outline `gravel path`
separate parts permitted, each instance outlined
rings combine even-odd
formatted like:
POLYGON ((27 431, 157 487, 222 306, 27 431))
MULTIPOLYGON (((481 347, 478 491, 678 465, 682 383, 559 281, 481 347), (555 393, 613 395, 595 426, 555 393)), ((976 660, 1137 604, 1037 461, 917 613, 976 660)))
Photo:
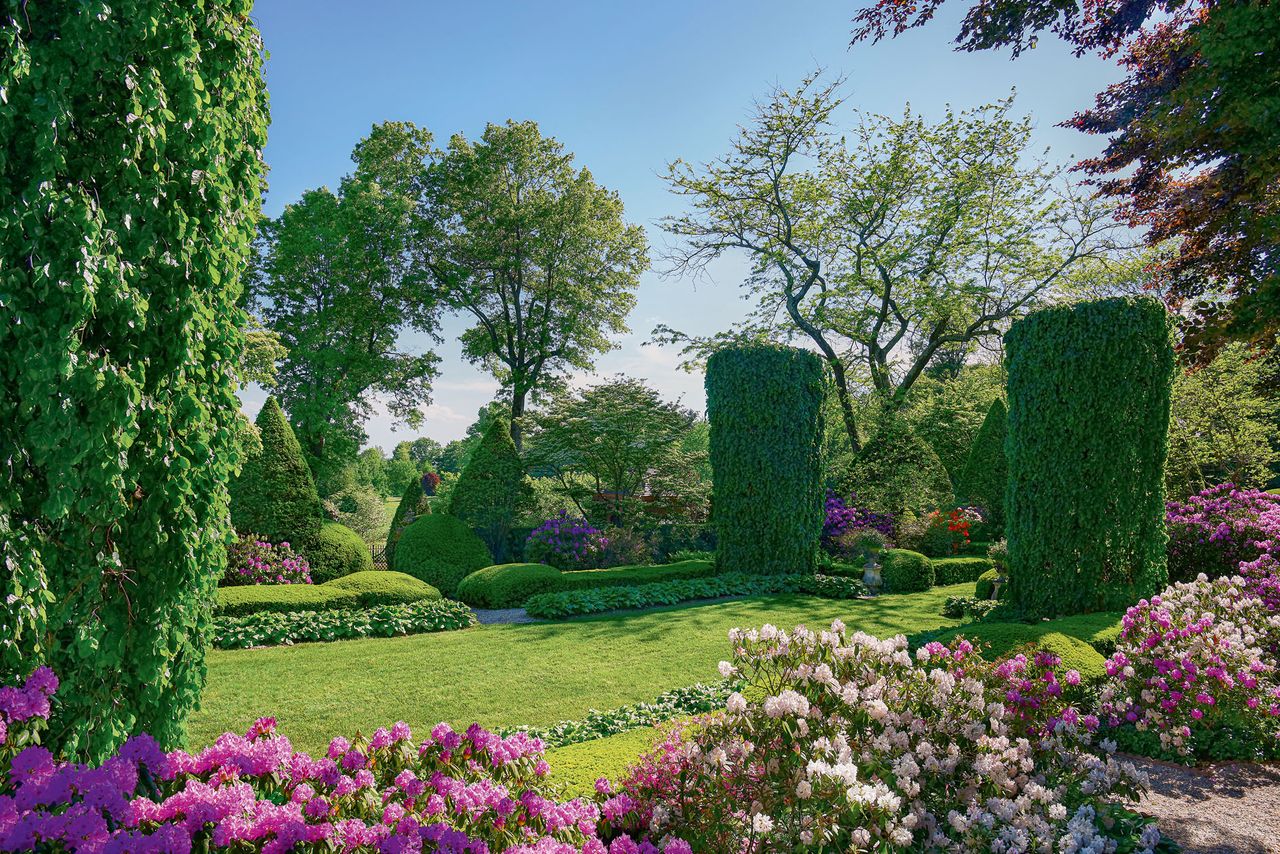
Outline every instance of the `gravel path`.
POLYGON ((478 609, 473 609, 481 625, 498 624, 527 623, 535 622, 534 618, 530 617, 523 608, 500 609, 478 609))
POLYGON ((1185 854, 1275 854, 1280 851, 1280 763, 1226 762, 1190 767, 1139 757, 1127 757, 1150 775, 1152 791, 1142 802, 1141 810, 1157 818, 1161 832, 1183 846, 1185 854))

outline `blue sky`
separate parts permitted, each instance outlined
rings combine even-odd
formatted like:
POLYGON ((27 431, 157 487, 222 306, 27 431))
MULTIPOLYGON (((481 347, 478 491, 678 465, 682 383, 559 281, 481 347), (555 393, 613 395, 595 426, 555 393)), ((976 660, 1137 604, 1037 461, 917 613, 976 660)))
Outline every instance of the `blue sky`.
MULTIPOLYGON (((565 145, 602 185, 620 192, 629 220, 645 226, 655 250, 666 240, 654 223, 678 207, 658 175, 671 159, 708 160, 723 152, 754 101, 776 84, 791 86, 818 66, 848 77, 846 119, 854 108, 898 115, 905 106, 936 116, 948 103, 962 109, 1002 98, 1016 86, 1018 109, 1036 119, 1038 144, 1052 147, 1051 157, 1066 163, 1098 151, 1101 141, 1055 125, 1092 101, 1093 94, 1120 76, 1113 64, 1075 56, 1050 38, 1015 62, 1002 53, 958 54, 950 46, 963 5, 958 1, 932 24, 890 42, 848 48, 849 20, 863 0, 768 2, 756 0, 650 0, 641 3, 492 0, 461 2, 259 0, 255 11, 270 56, 266 71, 273 115, 266 156, 270 169, 267 214, 276 215, 307 188, 335 184, 350 169, 351 148, 377 121, 408 120, 431 129, 440 143, 458 131, 474 138, 488 122, 531 118, 565 145)), ((621 372, 647 379, 666 395, 702 409, 702 377, 678 371, 675 350, 643 345, 658 322, 703 335, 728 327, 746 312, 737 286, 746 264, 737 258, 717 265, 708 284, 644 275, 629 335, 597 364, 600 377, 621 372)), ((388 450, 398 441, 422 434, 444 441, 461 436, 480 406, 492 398, 497 384, 458 357, 459 319, 444 324, 441 373, 421 432, 398 425, 382 410, 366 427, 371 443, 388 450)), ((246 411, 255 413, 264 395, 255 387, 243 394, 246 411)), ((405 348, 420 349, 427 343, 408 337, 405 348)))

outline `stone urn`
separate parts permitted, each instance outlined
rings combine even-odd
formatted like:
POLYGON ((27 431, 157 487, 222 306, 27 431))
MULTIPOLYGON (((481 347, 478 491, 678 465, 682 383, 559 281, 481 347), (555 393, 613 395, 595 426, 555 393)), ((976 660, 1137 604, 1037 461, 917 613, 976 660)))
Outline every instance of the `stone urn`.
POLYGON ((870 547, 865 550, 864 572, 862 582, 873 592, 879 592, 882 585, 881 566, 879 559, 880 547, 870 547))

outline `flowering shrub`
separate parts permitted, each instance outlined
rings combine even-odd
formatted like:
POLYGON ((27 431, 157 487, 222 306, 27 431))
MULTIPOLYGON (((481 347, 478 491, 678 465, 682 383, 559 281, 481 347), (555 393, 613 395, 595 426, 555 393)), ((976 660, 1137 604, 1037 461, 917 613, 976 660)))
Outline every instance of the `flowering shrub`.
POLYGON ((214 616, 213 645, 221 649, 238 649, 305 642, 318 642, 367 637, 386 637, 453 630, 467 628, 477 623, 475 615, 465 604, 451 600, 425 600, 411 603, 375 605, 354 609, 347 608, 285 612, 267 611, 240 616, 214 616))
POLYGON ((1269 610, 1262 599, 1247 594, 1242 577, 1209 579, 1203 575, 1195 582, 1177 584, 1127 610, 1116 650, 1106 666, 1110 678, 1100 696, 1100 710, 1112 726, 1132 725, 1133 731, 1155 735, 1161 751, 1182 756, 1232 754, 1242 750, 1251 755, 1277 753, 1280 743, 1280 695, 1274 654, 1269 652, 1280 638, 1280 615, 1269 610))
POLYGON ((876 531, 883 536, 886 544, 892 541, 894 534, 894 518, 892 514, 875 512, 858 506, 856 494, 850 495, 848 503, 833 491, 827 491, 824 508, 825 515, 821 541, 823 547, 830 551, 834 550, 840 537, 851 529, 868 529, 876 531))
POLYGON ((220 583, 225 586, 272 584, 312 584, 309 564, 305 558, 294 552, 288 542, 272 543, 253 533, 238 539, 227 548, 227 569, 220 583))
POLYGON ((974 535, 985 530, 986 514, 981 508, 969 506, 955 507, 949 511, 933 511, 925 517, 925 528, 921 537, 920 550, 927 555, 934 557, 957 554, 972 543, 974 535))
POLYGON ((604 812, 613 827, 676 833, 699 851, 749 853, 771 851, 1024 850, 1101 851, 1123 839, 1131 850, 1154 851, 1160 840, 1154 825, 1123 808, 1122 801, 1135 798, 1145 784, 1140 774, 1093 745, 1090 720, 1064 698, 1072 673, 1057 673, 1054 655, 1020 656, 997 665, 986 664, 966 641, 927 644, 912 661, 903 637, 881 640, 834 623, 829 631, 732 630, 733 661, 720 665, 725 677, 742 676, 748 686, 728 699, 725 713, 678 726, 624 778, 616 799, 629 809, 604 812))
POLYGON ((610 543, 601 531, 589 525, 584 519, 571 517, 563 512, 547 520, 531 532, 526 540, 524 556, 526 561, 549 564, 562 570, 579 570, 599 567, 605 550, 610 543))
MULTIPOLYGON (((42 668, 21 688, 0 688, 0 745, 5 751, 0 773, 0 851, 59 850, 94 852, 254 851, 274 854, 298 850, 544 854, 689 854, 689 845, 673 839, 659 847, 618 835, 607 848, 600 834, 602 805, 582 798, 558 803, 544 781, 549 770, 541 742, 520 732, 504 739, 475 725, 460 733, 441 723, 418 745, 404 722, 377 731, 369 739, 333 739, 324 758, 295 752, 269 717, 258 720, 244 736, 226 733, 199 754, 164 753, 148 735, 133 737, 99 767, 61 763, 20 732, 37 730, 47 715, 57 679, 42 668)), ((618 808, 602 798, 605 814, 618 808)))
POLYGON ((1239 489, 1229 483, 1206 489, 1184 502, 1169 501, 1166 505, 1166 525, 1168 532, 1168 569, 1170 582, 1189 582, 1203 572, 1211 577, 1235 575, 1240 572, 1242 563, 1253 562, 1264 554, 1280 560, 1280 496, 1256 490, 1239 489))

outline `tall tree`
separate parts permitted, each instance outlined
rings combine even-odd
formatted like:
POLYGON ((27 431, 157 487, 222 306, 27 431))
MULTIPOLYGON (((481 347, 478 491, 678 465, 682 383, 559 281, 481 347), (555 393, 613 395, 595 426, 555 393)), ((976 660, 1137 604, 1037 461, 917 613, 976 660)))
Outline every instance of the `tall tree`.
POLYGON ((428 402, 438 359, 434 352, 410 353, 400 349, 401 332, 412 329, 436 338, 438 305, 411 251, 422 164, 429 155, 431 135, 409 124, 379 124, 354 150, 355 172, 343 179, 337 193, 324 188, 309 191, 265 227, 261 269, 255 285, 254 305, 289 350, 279 369, 276 388, 324 494, 328 494, 342 468, 352 462, 365 437, 362 426, 371 413, 375 394, 386 403, 392 414, 417 427, 422 422, 421 405, 428 402))
MULTIPOLYGON (((1168 302, 1184 314, 1184 347, 1206 364, 1225 343, 1234 340, 1269 347, 1280 330, 1280 163, 1280 121, 1280 15, 1273 0, 1132 0, 1125 2, 1006 0, 994 5, 983 0, 969 8, 956 41, 962 51, 1011 47, 1014 55, 1035 44, 1041 31, 1051 30, 1083 52, 1117 57, 1129 76, 1098 95, 1095 106, 1069 122, 1084 131, 1110 137, 1105 153, 1081 165, 1097 179, 1101 194, 1122 200, 1120 212, 1127 224, 1145 228, 1150 245, 1173 239, 1177 248, 1151 267, 1168 302)), ((857 14, 854 41, 880 39, 929 22, 945 0, 904 3, 897 0, 875 0, 857 14)))
MULTIPOLYGON (((759 337, 763 332, 809 340, 822 353, 832 377, 852 450, 860 448, 853 399, 854 379, 866 380, 890 411, 900 409, 917 378, 948 349, 998 335, 1004 326, 1060 289, 1075 265, 1112 254, 1118 229, 1104 207, 1079 196, 1054 168, 1030 156, 1031 121, 1012 115, 1012 100, 946 116, 935 124, 907 111, 900 120, 867 114, 843 136, 834 129, 840 81, 825 83, 813 75, 794 91, 775 90, 721 158, 698 167, 676 160, 666 174, 672 190, 690 201, 691 211, 664 219, 664 228, 681 240, 667 255, 671 270, 698 272, 724 253, 744 252, 754 265, 745 287, 758 306, 739 337, 759 337)), ((704 353, 721 342, 694 339, 660 326, 659 339, 689 342, 687 352, 704 353)))
POLYGON ((424 199, 427 268, 448 304, 472 316, 476 323, 462 334, 464 357, 494 373, 510 402, 511 432, 518 449, 521 444, 521 420, 529 398, 555 387, 569 369, 591 369, 596 356, 616 346, 609 336, 627 331, 625 319, 634 304, 639 275, 648 267, 647 244, 642 228, 625 223, 621 198, 597 184, 588 169, 575 169, 561 142, 542 136, 535 122, 512 122, 488 126, 476 143, 457 135, 431 170, 424 199))
POLYGON ((0 372, 0 560, 4 561, 5 594, 0 617, 0 682, 47 662, 60 677, 58 724, 42 740, 57 756, 100 761, 130 735, 148 731, 166 748, 178 747, 203 685, 212 593, 225 565, 228 482, 239 462, 237 385, 247 320, 237 304, 263 188, 267 111, 262 44, 247 0, 197 4, 175 0, 138 0, 126 4, 0 3, 0 372))

